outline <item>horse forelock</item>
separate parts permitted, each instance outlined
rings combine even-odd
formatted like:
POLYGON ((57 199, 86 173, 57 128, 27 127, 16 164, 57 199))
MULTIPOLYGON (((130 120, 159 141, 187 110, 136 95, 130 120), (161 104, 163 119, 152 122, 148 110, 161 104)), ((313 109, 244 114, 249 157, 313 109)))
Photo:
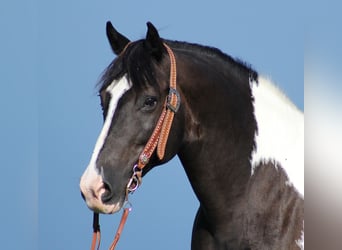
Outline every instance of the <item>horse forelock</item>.
POLYGON ((122 78, 125 74, 128 79, 132 84, 133 89, 139 89, 143 88, 147 86, 151 86, 158 87, 158 82, 156 78, 156 71, 158 71, 158 67, 161 67, 154 59, 152 55, 148 52, 144 46, 143 40, 131 44, 124 52, 112 61, 103 73, 101 78, 98 84, 99 91, 106 89, 113 81, 122 78))

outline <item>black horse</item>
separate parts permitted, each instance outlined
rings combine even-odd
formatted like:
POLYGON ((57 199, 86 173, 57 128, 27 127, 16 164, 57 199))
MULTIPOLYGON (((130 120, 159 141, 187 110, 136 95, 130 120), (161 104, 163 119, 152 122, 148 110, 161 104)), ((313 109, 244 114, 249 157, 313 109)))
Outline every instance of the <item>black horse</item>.
MULTIPOLYGON (((304 190, 303 186, 304 150, 304 115, 268 80, 259 76, 250 66, 223 53, 217 49, 199 45, 162 39, 153 25, 149 22, 146 38, 138 41, 132 42, 114 29, 110 22, 107 22, 107 35, 113 52, 118 56, 108 67, 103 75, 99 90, 104 119, 104 125, 97 142, 88 167, 82 177, 80 185, 83 196, 89 208, 97 212, 106 213, 114 213, 121 209, 127 196, 127 188, 130 190, 140 183, 140 179, 134 175, 139 171, 144 175, 155 166, 165 163, 177 154, 183 165, 193 189, 200 203, 193 227, 192 249, 304 249, 304 190), (161 115, 165 110, 172 111, 174 117, 165 148, 161 156, 152 149, 146 160, 141 153, 150 141, 161 115), (173 86, 170 79, 174 75, 177 88, 173 86), (135 163, 143 161, 143 168, 135 163), (175 99, 170 106, 170 99, 175 99), (173 54, 175 62, 171 62, 173 54), (130 183, 131 176, 135 177, 130 183)), ((162 135, 157 135, 153 144, 159 144, 162 135)))

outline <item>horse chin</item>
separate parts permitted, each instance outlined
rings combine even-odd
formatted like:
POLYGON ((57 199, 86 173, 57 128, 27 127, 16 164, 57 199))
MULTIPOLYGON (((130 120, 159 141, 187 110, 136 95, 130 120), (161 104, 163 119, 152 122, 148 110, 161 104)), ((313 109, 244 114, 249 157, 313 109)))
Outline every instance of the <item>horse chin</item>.
MULTIPOLYGON (((119 201, 115 203, 103 203, 101 199, 98 199, 97 197, 93 197, 89 199, 86 199, 86 203, 89 208, 90 209, 95 212, 105 214, 112 214, 117 212, 122 208, 124 199, 119 199, 119 201)), ((103 188, 99 193, 99 197, 103 197, 102 196, 105 192, 105 190, 103 188)))
POLYGON ((120 202, 113 204, 105 204, 101 202, 87 202, 87 206, 90 207, 88 208, 95 212, 105 214, 112 214, 117 212, 122 208, 123 204, 124 203, 120 202))

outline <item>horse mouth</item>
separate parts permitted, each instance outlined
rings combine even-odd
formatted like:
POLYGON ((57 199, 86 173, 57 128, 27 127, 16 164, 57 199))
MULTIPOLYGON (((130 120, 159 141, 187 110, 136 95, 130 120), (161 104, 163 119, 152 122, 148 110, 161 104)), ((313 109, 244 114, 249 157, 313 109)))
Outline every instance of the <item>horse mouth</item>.
POLYGON ((96 196, 91 190, 90 194, 91 192, 90 196, 85 196, 83 192, 82 191, 82 196, 83 196, 87 205, 89 209, 95 212, 105 214, 112 214, 118 212, 121 208, 123 204, 121 203, 123 202, 118 202, 113 204, 109 204, 103 203, 102 198, 101 200, 102 195, 104 195, 106 191, 105 190, 101 190, 96 196))
POLYGON ((104 204, 102 203, 98 204, 94 204, 94 202, 90 203, 91 202, 86 201, 88 208, 95 212, 105 214, 112 214, 117 212, 121 209, 122 205, 123 204, 116 203, 118 204, 104 204))

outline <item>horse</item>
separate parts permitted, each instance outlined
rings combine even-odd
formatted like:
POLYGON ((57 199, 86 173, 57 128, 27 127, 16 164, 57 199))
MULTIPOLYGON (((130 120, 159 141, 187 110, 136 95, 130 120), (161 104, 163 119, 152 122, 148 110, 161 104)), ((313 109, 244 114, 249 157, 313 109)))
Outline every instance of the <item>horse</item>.
POLYGON ((106 31, 110 46, 116 57, 105 70, 99 83, 99 94, 103 112, 104 124, 96 143, 89 164, 81 178, 80 185, 81 193, 88 207, 95 212, 109 214, 117 212, 124 206, 128 193, 134 191, 141 183, 142 177, 156 166, 164 164, 178 154, 193 190, 200 203, 194 222, 191 243, 191 250, 256 249, 304 249, 304 115, 268 78, 260 75, 248 64, 232 57, 215 48, 191 43, 162 39, 153 24, 148 21, 146 38, 132 42, 116 30, 111 23, 107 22, 106 31))

